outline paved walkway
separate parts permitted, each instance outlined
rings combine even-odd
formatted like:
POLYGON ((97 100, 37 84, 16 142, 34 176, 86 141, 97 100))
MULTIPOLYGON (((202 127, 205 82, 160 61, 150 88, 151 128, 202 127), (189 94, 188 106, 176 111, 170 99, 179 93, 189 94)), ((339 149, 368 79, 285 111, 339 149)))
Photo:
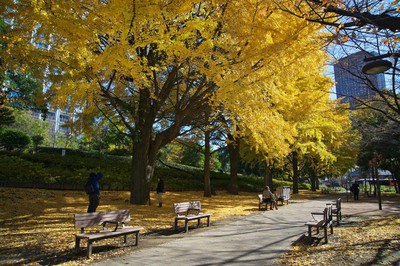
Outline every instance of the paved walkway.
MULTIPOLYGON (((149 247, 148 239, 144 238, 139 241, 139 246, 137 250, 129 254, 95 263, 95 265, 202 265, 278 265, 277 259, 287 251, 293 243, 306 233, 307 229, 303 224, 311 218, 311 211, 320 211, 330 199, 296 201, 272 211, 262 211, 249 216, 233 218, 219 222, 214 223, 209 227, 189 229, 189 233, 180 233, 169 236, 162 242, 149 247), (143 244, 146 248, 140 248, 143 244)), ((379 211, 377 202, 355 202, 344 198, 343 207, 344 215, 382 215, 399 211, 399 204, 389 205, 384 204, 384 211, 379 211)))

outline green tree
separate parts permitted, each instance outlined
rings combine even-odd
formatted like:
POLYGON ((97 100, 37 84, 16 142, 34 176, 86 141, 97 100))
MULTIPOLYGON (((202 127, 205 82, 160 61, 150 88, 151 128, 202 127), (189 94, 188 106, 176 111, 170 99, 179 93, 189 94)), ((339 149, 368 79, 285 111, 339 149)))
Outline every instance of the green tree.
POLYGON ((16 149, 20 149, 22 150, 28 147, 31 142, 31 140, 29 136, 25 133, 21 131, 13 129, 7 128, 6 129, 2 129, 0 132, 0 146, 5 148, 7 150, 11 151, 16 149))
POLYGON ((20 73, 12 72, 8 71, 6 75, 6 85, 3 90, 7 91, 8 99, 8 104, 14 108, 19 109, 29 109, 39 111, 46 115, 47 111, 47 107, 44 101, 43 88, 41 82, 34 79, 28 75, 20 73))
POLYGON ((4 127, 5 126, 9 126, 15 123, 15 117, 13 114, 12 109, 5 107, 0 105, 0 128, 4 127))
POLYGON ((41 145, 43 143, 44 139, 44 137, 40 135, 35 135, 31 137, 31 138, 33 145, 34 151, 37 152, 38 150, 39 145, 41 145))
MULTIPOLYGON (((387 170, 391 172, 396 183, 396 190, 399 194, 400 188, 400 132, 400 125, 387 117, 381 111, 377 111, 370 109, 359 109, 353 113, 355 125, 362 135, 361 148, 357 163, 363 171, 368 172, 370 168, 370 161, 374 158, 374 153, 378 153, 382 158, 377 162, 379 163, 379 168, 387 170)), ((374 107, 387 112, 388 107, 380 102, 377 102, 374 107)))
POLYGON ((182 156, 183 156, 180 162, 180 163, 196 167, 203 167, 204 163, 204 155, 203 150, 201 146, 195 143, 193 146, 189 147, 187 146, 183 148, 183 152, 182 156))
POLYGON ((14 124, 9 127, 23 132, 31 137, 35 136, 39 136, 43 137, 43 144, 47 146, 51 145, 50 126, 47 122, 40 119, 36 119, 31 116, 30 111, 26 110, 20 110, 14 109, 15 120, 14 124))

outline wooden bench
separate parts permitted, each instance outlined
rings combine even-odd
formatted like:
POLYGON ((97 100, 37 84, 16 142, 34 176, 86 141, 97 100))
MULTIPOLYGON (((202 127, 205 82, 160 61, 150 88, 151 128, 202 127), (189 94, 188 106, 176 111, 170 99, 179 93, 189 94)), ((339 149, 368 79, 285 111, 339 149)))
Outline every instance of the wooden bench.
POLYGON ((201 204, 200 201, 191 201, 193 202, 188 202, 174 203, 175 220, 174 225, 174 229, 177 230, 178 226, 178 221, 182 221, 181 220, 185 221, 185 232, 188 232, 188 222, 193 220, 197 220, 197 226, 201 225, 200 224, 200 220, 204 218, 207 219, 207 226, 211 225, 210 224, 210 214, 200 212, 201 208, 201 204))
POLYGON ((276 190, 276 199, 284 205, 285 200, 288 206, 291 195, 291 191, 290 187, 286 186, 282 187, 278 187, 276 190))
POLYGON ((336 199, 338 200, 331 202, 333 203, 327 203, 327 205, 332 205, 332 215, 336 217, 336 224, 339 225, 341 220, 342 220, 341 205, 341 198, 336 199))
POLYGON ((139 234, 140 230, 144 229, 141 227, 137 227, 125 226, 125 222, 129 222, 131 218, 130 215, 129 210, 117 210, 119 211, 102 212, 86 213, 82 213, 74 214, 74 227, 82 229, 80 233, 75 235, 75 249, 78 253, 80 249, 80 239, 86 239, 87 243, 87 258, 90 258, 92 251, 92 243, 98 240, 115 237, 122 236, 124 237, 124 243, 128 242, 127 241, 127 235, 134 234, 136 238, 134 239, 136 240, 135 245, 138 246, 139 234), (92 227, 95 226, 102 226, 101 230, 97 230, 85 231, 85 228, 92 227), (106 228, 107 224, 112 224, 112 229, 110 230, 106 228))
POLYGON ((332 235, 333 233, 332 212, 332 207, 330 204, 329 206, 324 208, 325 209, 321 212, 313 212, 311 213, 313 220, 306 223, 308 227, 308 234, 309 242, 312 243, 312 228, 316 227, 316 234, 319 234, 319 230, 322 228, 324 231, 324 237, 325 243, 328 243, 328 229, 329 227, 332 235))
POLYGON ((267 211, 268 207, 268 204, 270 204, 270 207, 271 209, 272 201, 264 201, 263 198, 263 194, 258 194, 259 204, 259 210, 261 210, 261 206, 264 204, 265 204, 265 208, 267 211))

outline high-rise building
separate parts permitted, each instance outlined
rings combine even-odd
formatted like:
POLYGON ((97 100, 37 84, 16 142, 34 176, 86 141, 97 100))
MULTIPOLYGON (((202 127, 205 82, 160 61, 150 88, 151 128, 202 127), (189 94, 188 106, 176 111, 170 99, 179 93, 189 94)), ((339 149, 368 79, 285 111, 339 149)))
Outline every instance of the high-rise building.
POLYGON ((382 90, 385 86, 385 78, 383 73, 372 75, 365 75, 361 70, 365 63, 364 59, 375 55, 364 51, 360 51, 340 59, 334 66, 334 71, 336 86, 336 92, 337 98, 342 98, 342 102, 349 102, 352 109, 357 105, 357 100, 354 98, 363 99, 372 98, 377 93, 369 88, 373 87, 382 90))
MULTIPOLYGON (((62 126, 70 120, 70 119, 74 120, 75 119, 73 115, 62 111, 59 109, 54 110, 52 109, 47 112, 45 121, 50 125, 50 129, 49 133, 51 136, 57 133, 67 134, 70 133, 70 129, 68 127, 64 127, 62 126)), ((39 112, 32 111, 31 114, 32 117, 43 120, 43 116, 44 115, 39 112)))

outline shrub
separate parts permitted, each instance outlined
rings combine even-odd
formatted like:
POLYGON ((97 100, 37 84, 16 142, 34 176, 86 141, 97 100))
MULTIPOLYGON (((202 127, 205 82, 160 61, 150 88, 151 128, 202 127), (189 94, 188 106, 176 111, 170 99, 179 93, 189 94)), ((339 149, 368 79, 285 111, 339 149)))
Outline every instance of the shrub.
POLYGON ((0 146, 2 146, 7 150, 11 151, 15 149, 25 149, 31 142, 31 140, 29 136, 25 133, 21 131, 9 128, 5 128, 5 129, 0 130, 0 146))
MULTIPOLYGON (((131 157, 113 156, 96 153, 91 153, 67 149, 65 156, 62 156, 61 149, 40 148, 38 153, 34 154, 23 153, 15 151, 12 152, 0 151, 0 181, 32 182, 55 183, 77 185, 77 187, 82 187, 90 172, 103 172, 104 177, 100 182, 101 186, 110 187, 129 188, 131 183, 131 157)), ((166 166, 161 164, 156 166, 151 186, 152 190, 156 188, 157 178, 160 177, 165 181, 166 190, 171 191, 187 191, 189 190, 200 191, 204 190, 203 169, 176 164, 166 166)), ((238 179, 239 191, 254 192, 261 192, 263 188, 263 178, 258 176, 251 176, 239 175, 238 179)), ((220 191, 226 191, 230 184, 230 177, 229 173, 211 171, 211 185, 213 190, 220 191)), ((292 186, 292 182, 274 179, 274 188, 285 185, 292 186)))

